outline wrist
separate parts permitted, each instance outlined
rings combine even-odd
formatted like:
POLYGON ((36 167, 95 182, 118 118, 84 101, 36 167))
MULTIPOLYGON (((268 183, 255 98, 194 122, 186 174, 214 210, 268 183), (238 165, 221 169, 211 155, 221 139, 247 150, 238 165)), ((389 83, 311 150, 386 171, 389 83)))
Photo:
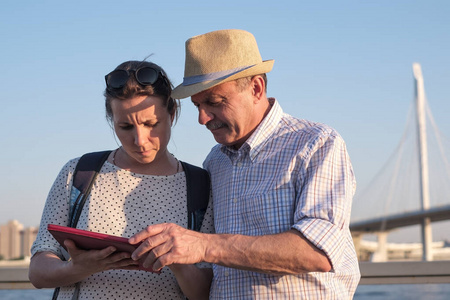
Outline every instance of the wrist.
POLYGON ((217 234, 205 234, 205 238, 203 239, 204 247, 203 257, 202 261, 209 263, 217 264, 219 262, 218 258, 220 254, 220 241, 221 235, 217 234))
POLYGON ((63 272, 64 276, 74 282, 77 282, 91 275, 92 274, 86 274, 86 269, 79 265, 75 264, 74 265, 74 260, 70 259, 63 265, 63 272))

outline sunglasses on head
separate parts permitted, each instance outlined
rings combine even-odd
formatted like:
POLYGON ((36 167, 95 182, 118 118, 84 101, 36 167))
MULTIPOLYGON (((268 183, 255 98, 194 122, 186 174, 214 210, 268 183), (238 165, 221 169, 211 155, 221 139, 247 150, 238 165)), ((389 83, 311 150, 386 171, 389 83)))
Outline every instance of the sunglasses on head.
POLYGON ((163 77, 161 70, 155 68, 149 67, 142 67, 135 70, 115 70, 111 72, 105 76, 105 81, 108 88, 118 89, 123 87, 127 82, 130 76, 130 73, 134 73, 136 79, 138 83, 144 86, 154 84, 158 80, 160 76, 163 77))

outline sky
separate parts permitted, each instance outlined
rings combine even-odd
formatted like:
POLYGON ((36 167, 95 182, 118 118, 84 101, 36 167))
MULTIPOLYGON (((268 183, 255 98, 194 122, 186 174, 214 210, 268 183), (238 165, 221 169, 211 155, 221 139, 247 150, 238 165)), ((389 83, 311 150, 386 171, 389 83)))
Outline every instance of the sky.
MULTIPOLYGON (((182 83, 184 68, 184 43, 189 37, 220 29, 244 29, 254 34, 263 59, 275 59, 274 69, 268 74, 268 95, 277 99, 285 112, 297 117, 328 124, 338 130, 346 142, 360 189, 368 184, 394 150, 400 139, 410 105, 414 98, 412 64, 417 61, 422 66, 428 102, 438 126, 445 135, 450 136, 450 68, 450 1, 383 0, 373 1, 252 1, 102 1, 36 1, 4 0, 0 12, 0 64, 1 100, 0 136, 2 143, 0 150, 0 225, 15 218, 26 226, 38 226, 47 194, 59 171, 66 162, 87 152, 117 148, 118 144, 104 116, 104 76, 124 61, 148 59, 163 67, 175 85, 182 83)), ((188 98, 182 101, 181 116, 173 131, 169 149, 178 159, 200 165, 215 142, 211 134, 197 122, 197 111, 188 98)))

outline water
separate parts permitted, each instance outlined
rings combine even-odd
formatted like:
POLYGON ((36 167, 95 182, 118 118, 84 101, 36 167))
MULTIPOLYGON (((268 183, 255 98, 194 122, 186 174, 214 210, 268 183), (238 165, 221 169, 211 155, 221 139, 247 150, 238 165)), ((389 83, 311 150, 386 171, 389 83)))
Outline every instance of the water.
POLYGON ((404 284, 400 285, 359 285, 354 297, 355 300, 416 300, 446 300, 450 299, 450 284, 404 284))
MULTIPOLYGON (((438 300, 446 300, 450 299, 450 284, 405 284, 403 285, 362 285, 358 287, 354 297, 355 300, 438 300)), ((50 300, 53 293, 53 289, 34 290, 0 290, 0 300, 50 300)))
POLYGON ((53 293, 53 289, 27 289, 25 290, 0 290, 0 299, 3 300, 51 300, 53 293))

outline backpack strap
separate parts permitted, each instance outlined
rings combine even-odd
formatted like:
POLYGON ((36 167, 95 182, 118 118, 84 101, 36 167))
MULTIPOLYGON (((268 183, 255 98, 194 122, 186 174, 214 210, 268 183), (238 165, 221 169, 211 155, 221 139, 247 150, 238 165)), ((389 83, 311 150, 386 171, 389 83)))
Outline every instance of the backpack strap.
MULTIPOLYGON (((75 228, 78 222, 83 207, 92 187, 94 182, 104 163, 112 151, 103 151, 101 152, 96 152, 84 154, 79 160, 75 169, 73 176, 73 182, 71 190, 69 205, 70 205, 69 212, 69 227, 75 228)), ((80 284, 78 281, 75 285, 75 290, 72 299, 78 299, 80 284)), ((58 298, 60 287, 56 287, 52 296, 52 300, 56 300, 58 298)))
POLYGON ((186 176, 187 196, 188 220, 188 229, 200 231, 205 213, 209 202, 210 192, 210 182, 209 173, 205 170, 199 167, 180 161, 183 167, 186 176))
POLYGON ((95 152, 84 154, 80 159, 75 169, 73 177, 73 182, 70 199, 69 226, 75 228, 78 222, 83 207, 98 174, 104 163, 112 151, 107 151, 95 152))

